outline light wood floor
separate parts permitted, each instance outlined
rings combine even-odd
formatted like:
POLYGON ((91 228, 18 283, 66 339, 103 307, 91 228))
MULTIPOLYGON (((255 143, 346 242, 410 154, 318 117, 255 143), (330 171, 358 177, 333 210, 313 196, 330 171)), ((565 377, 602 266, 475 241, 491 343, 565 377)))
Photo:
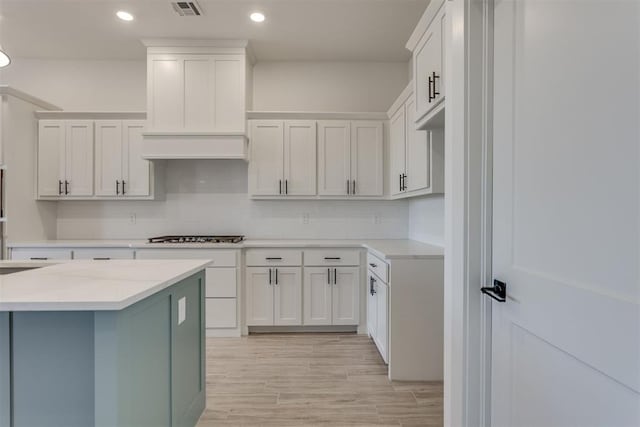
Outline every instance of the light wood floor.
POLYGON ((286 334, 282 335, 253 335, 241 338, 207 338, 207 408, 200 421, 198 427, 255 425, 266 426, 298 426, 317 425, 338 426, 349 425, 442 426, 442 382, 390 382, 386 376, 386 367, 372 341, 366 336, 351 334, 286 334))

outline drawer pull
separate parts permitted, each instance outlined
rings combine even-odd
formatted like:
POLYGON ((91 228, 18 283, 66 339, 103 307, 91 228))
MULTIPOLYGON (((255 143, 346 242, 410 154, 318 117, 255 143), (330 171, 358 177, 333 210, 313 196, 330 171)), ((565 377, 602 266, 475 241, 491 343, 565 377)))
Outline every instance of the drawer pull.
POLYGON ((282 260, 282 257, 266 257, 266 260, 272 261, 273 260, 282 260))
POLYGON ((94 257, 93 260, 109 260, 112 258, 106 257, 94 257))
POLYGON ((377 264, 373 263, 368 264, 373 268, 377 268, 378 267, 377 264))
POLYGON ((46 257, 31 257, 30 260, 47 260, 50 258, 46 257))
POLYGON ((325 260, 341 260, 341 257, 324 257, 325 260))

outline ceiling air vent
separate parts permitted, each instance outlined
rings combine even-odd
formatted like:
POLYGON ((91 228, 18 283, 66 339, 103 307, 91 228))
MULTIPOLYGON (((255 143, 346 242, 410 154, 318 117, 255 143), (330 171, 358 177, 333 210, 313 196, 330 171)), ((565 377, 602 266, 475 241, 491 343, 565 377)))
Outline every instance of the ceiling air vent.
POLYGON ((183 16, 199 16, 203 14, 202 9, 199 4, 195 1, 189 1, 187 2, 172 2, 173 9, 175 10, 178 15, 183 16))

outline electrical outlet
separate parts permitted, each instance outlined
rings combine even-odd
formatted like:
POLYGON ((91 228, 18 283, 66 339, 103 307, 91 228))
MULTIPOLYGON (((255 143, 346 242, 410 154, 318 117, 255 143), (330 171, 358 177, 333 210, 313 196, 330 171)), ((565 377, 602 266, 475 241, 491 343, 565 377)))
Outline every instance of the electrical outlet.
POLYGON ((137 219, 136 217, 136 213, 130 213, 129 216, 131 225, 132 224, 136 224, 137 219))
POLYGON ((309 224, 309 213, 303 213, 302 216, 302 223, 305 224, 309 224))

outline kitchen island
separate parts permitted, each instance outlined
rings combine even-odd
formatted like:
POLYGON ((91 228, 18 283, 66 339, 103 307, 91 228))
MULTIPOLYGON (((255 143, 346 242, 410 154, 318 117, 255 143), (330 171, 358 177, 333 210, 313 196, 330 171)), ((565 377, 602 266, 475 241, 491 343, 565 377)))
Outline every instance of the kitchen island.
POLYGON ((210 260, 114 260, 110 261, 76 261, 0 276, 0 427, 76 426, 194 426, 205 407, 204 269, 210 260))

